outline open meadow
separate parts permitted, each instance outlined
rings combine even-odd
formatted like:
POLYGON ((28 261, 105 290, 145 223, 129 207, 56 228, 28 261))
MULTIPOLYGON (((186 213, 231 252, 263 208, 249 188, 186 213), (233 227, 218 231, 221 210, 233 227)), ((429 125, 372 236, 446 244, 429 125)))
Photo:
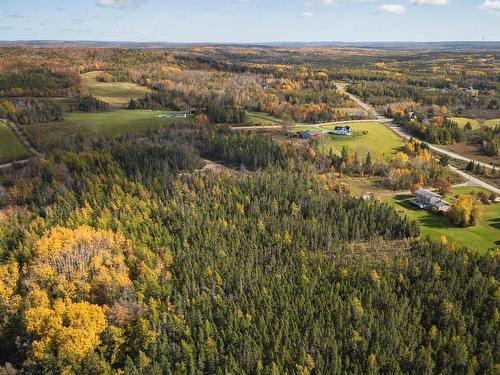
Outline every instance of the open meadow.
MULTIPOLYGON (((340 154, 343 147, 346 147, 350 153, 358 152, 360 157, 366 155, 369 151, 374 158, 381 158, 395 154, 403 145, 402 141, 395 133, 379 122, 374 121, 372 122, 364 122, 352 123, 346 124, 352 127, 353 135, 349 136, 337 135, 327 135, 323 137, 321 147, 324 152, 329 152, 331 148, 335 153, 340 154)), ((324 129, 334 129, 336 125, 327 125, 321 127, 324 129)))
POLYGON ((123 107, 127 106, 131 98, 139 98, 152 91, 149 88, 128 82, 100 82, 96 80, 97 76, 103 72, 99 71, 95 71, 81 74, 82 81, 90 93, 91 94, 99 99, 107 102, 114 107, 123 107))
MULTIPOLYGON (((433 240, 439 241, 442 234, 445 235, 449 243, 455 242, 457 246, 466 246, 481 254, 485 254, 489 249, 500 245, 500 203, 495 204, 483 205, 484 210, 482 218, 478 224, 474 226, 465 228, 459 227, 452 224, 447 216, 441 215, 425 210, 416 209, 409 201, 411 195, 405 195, 389 199, 388 202, 394 205, 397 211, 411 219, 417 220, 420 224, 421 236, 424 237, 428 236, 433 240)), ((476 194, 482 191, 489 192, 479 187, 454 187, 450 195, 444 198, 450 202, 456 195, 470 193, 476 194)))
POLYGON ((10 162, 10 161, 22 159, 30 155, 29 153, 24 146, 23 146, 14 133, 3 120, 0 120, 0 164, 10 162))
POLYGON ((245 123, 248 125, 280 125, 283 121, 283 120, 272 116, 266 113, 260 112, 246 112, 246 116, 245 123))
POLYGON ((56 143, 62 139, 67 139, 76 135, 90 136, 95 135, 110 136, 120 136, 131 133, 142 133, 166 125, 176 123, 188 123, 192 121, 190 117, 183 119, 158 117, 159 115, 169 113, 178 113, 173 111, 131 110, 127 110, 123 109, 110 112, 88 113, 71 113, 67 114, 64 121, 26 126, 25 128, 33 142, 42 148, 50 144, 56 143))
POLYGON ((473 130, 476 130, 480 128, 480 126, 489 126, 493 127, 496 125, 500 125, 500 119, 492 119, 486 120, 470 118, 460 117, 451 117, 450 119, 458 124, 460 128, 462 128, 468 123, 472 124, 471 125, 473 130))

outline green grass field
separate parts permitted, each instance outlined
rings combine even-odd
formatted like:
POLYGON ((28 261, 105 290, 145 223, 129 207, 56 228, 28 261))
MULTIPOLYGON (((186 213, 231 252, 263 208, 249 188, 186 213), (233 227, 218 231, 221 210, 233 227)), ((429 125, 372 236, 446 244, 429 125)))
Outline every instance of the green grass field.
POLYGON ((500 118, 495 119, 485 120, 483 123, 483 125, 489 126, 493 126, 492 127, 497 125, 500 126, 500 118))
POLYGON ((468 121, 472 126, 473 130, 479 129, 481 125, 486 126, 491 126, 500 125, 500 119, 496 119, 484 120, 468 118, 460 117, 451 117, 450 119, 453 121, 457 122, 461 129, 462 128, 467 124, 468 121))
POLYGON ((335 84, 344 89, 348 86, 349 83, 347 82, 338 82, 340 81, 334 83, 337 83, 335 84))
POLYGON ((30 154, 18 139, 14 133, 3 120, 0 120, 0 163, 4 163, 25 158, 30 154))
POLYGON ((266 113, 260 112, 247 112, 246 115, 246 124, 251 125, 279 125, 284 121, 266 113))
MULTIPOLYGON (((374 121, 375 122, 361 122, 348 124, 353 130, 353 136, 327 135, 323 138, 322 151, 327 152, 332 148, 334 152, 339 154, 344 146, 352 153, 357 151, 360 157, 370 152, 373 158, 380 158, 393 155, 403 146, 403 141, 392 131, 382 124, 374 121), (363 131, 368 131, 366 135, 362 134, 363 131)), ((325 129, 334 129, 336 125, 328 125, 321 127, 325 129)))
POLYGON ((108 83, 96 81, 96 77, 103 72, 97 71, 82 74, 81 77, 84 84, 87 88, 90 94, 109 103, 112 107, 125 107, 129 102, 131 98, 136 98, 144 96, 146 94, 152 92, 149 88, 138 85, 134 83, 124 82, 112 82, 108 83))
POLYGON ((43 148, 49 145, 56 144, 62 140, 68 139, 77 135, 89 136, 93 135, 112 136, 119 136, 131 133, 141 133, 166 125, 176 123, 189 123, 193 120, 191 118, 181 119, 159 118, 158 115, 168 113, 177 113, 172 111, 130 110, 123 109, 110 112, 94 113, 71 113, 67 114, 64 122, 58 122, 34 125, 24 128, 30 133, 32 141, 38 146, 43 148))
MULTIPOLYGON (((411 197, 407 196, 402 202, 398 202, 393 198, 387 200, 393 204, 400 213, 412 219, 418 220, 420 224, 421 236, 428 236, 434 240, 439 240, 441 235, 445 235, 450 243, 454 242, 459 246, 465 246, 482 254, 487 253, 488 249, 500 246, 500 203, 487 205, 484 205, 484 212, 483 217, 478 225, 472 227, 464 228, 454 226, 450 221, 448 217, 424 210, 419 210, 413 207, 408 200, 411 197)), ((449 201, 457 194, 476 193, 480 191, 488 192, 482 188, 474 187, 459 187, 453 189, 451 196, 444 198, 449 201)))

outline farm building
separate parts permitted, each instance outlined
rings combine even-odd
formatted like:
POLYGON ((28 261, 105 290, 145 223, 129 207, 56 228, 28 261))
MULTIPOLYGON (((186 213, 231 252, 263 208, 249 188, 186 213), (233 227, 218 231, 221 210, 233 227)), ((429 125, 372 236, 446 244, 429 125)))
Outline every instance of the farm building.
POLYGON ((187 118, 187 114, 185 113, 171 113, 167 114, 164 114, 158 115, 158 117, 163 118, 176 118, 183 119, 187 118))
POLYGON ((449 210, 451 206, 449 203, 443 200, 441 195, 437 194, 425 189, 420 188, 416 193, 414 198, 410 202, 421 209, 433 209, 439 211, 445 212, 449 210))
POLYGON ((296 133, 296 135, 298 138, 305 139, 314 139, 318 138, 321 134, 321 132, 316 131, 312 131, 306 130, 308 131, 300 131, 296 133))
POLYGON ((350 126, 335 126, 335 129, 329 132, 330 134, 337 135, 352 135, 352 130, 350 126))

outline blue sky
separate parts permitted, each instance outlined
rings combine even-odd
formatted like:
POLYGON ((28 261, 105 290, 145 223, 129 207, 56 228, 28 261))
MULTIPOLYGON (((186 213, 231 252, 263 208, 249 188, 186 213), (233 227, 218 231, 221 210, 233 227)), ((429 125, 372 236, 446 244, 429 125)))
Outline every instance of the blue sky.
POLYGON ((66 40, 160 41, 181 42, 262 42, 285 41, 423 41, 478 40, 500 40, 500 0, 170 0, 0 0, 0 40, 31 40, 35 39, 66 40))

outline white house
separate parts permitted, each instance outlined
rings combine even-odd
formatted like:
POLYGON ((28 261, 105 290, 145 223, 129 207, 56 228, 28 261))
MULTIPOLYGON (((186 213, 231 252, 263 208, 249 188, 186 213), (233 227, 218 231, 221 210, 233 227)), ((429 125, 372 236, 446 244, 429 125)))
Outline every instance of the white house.
POLYGON ((329 132, 330 134, 339 135, 352 135, 352 130, 350 126, 335 126, 335 129, 329 132))
POLYGON ((451 206, 449 203, 443 200, 441 195, 437 194, 425 189, 421 189, 417 190, 415 194, 415 198, 413 198, 410 202, 421 209, 434 209, 438 211, 442 211, 445 212, 449 210, 451 206))
POLYGON ((158 117, 163 118, 176 118, 183 119, 187 118, 187 114, 185 113, 167 113, 169 114, 164 114, 158 115, 158 117))

